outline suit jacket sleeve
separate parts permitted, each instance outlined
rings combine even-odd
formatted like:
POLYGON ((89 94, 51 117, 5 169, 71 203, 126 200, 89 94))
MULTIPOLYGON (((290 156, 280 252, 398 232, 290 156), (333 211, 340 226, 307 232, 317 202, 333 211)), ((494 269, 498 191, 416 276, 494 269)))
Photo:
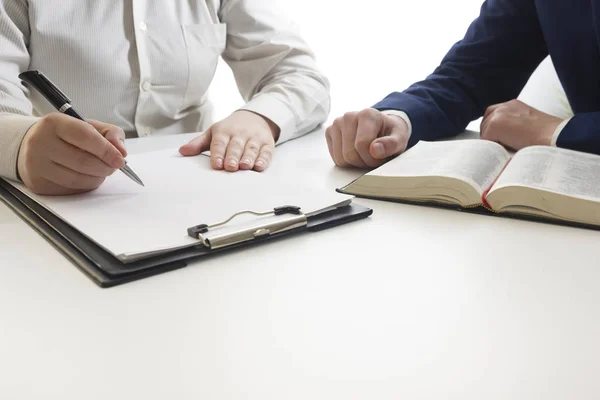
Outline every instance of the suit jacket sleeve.
POLYGON ((559 134, 556 142, 556 146, 573 150, 596 154, 600 154, 600 112, 592 112, 588 113, 579 113, 570 119, 559 134))
POLYGON ((548 54, 537 14, 534 0, 487 0, 482 6, 479 17, 469 27, 463 39, 454 45, 433 73, 424 80, 414 84, 402 92, 393 92, 373 107, 381 111, 393 109, 406 112, 412 122, 412 134, 409 141, 409 147, 421 140, 436 140, 462 133, 470 122, 482 116, 488 106, 508 101, 516 98, 533 72, 548 54))

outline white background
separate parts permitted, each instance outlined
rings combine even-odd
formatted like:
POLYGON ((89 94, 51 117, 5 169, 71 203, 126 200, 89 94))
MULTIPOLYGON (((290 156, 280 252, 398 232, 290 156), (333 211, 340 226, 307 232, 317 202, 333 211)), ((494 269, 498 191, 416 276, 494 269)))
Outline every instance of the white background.
MULTIPOLYGON (((366 1, 274 0, 283 15, 295 24, 316 55, 319 67, 327 76, 331 83, 332 107, 328 122, 348 111, 360 110, 371 106, 393 91, 400 91, 431 73, 454 43, 462 39, 468 27, 479 14, 483 0, 372 0, 366 1)), ((532 78, 519 99, 545 112, 564 118, 570 117, 571 112, 550 60, 546 60, 532 78)), ((221 62, 210 90, 210 96, 215 105, 215 121, 225 117, 243 102, 238 92, 231 72, 225 63, 221 62)), ((480 120, 476 120, 468 128, 478 131, 480 120)))
MULTIPOLYGON (((293 22, 316 54, 318 65, 331 81, 332 95, 332 109, 330 120, 348 111, 358 110, 371 106, 392 91, 404 89, 415 81, 423 79, 436 67, 453 44, 462 38, 468 26, 478 16, 482 0, 369 0, 365 1, 289 0, 278 0, 277 4, 293 22)), ((223 118, 237 106, 243 104, 230 71, 222 61, 211 90, 211 96, 216 105, 216 118, 223 118)))
MULTIPOLYGON (((373 201, 373 219, 302 237, 207 260, 197 266, 101 291, 6 208, 0 210, 0 399, 153 399, 199 400, 375 399, 546 400, 599 399, 600 321, 598 314, 600 272, 597 259, 598 237, 594 232, 373 201)), ((293 15, 332 84, 333 107, 330 119, 345 112, 370 106, 392 90, 400 90, 430 73, 479 12, 479 0, 346 1, 289 0, 288 13, 293 15)), ((275 163, 295 169, 292 151, 305 156, 308 148, 315 153, 297 173, 320 174, 325 185, 349 183, 352 173, 332 167, 314 135, 292 146, 283 146, 275 163)), ((212 89, 219 117, 225 116, 242 102, 227 68, 222 66, 212 89)), ((540 87, 550 90, 542 78, 540 87)))

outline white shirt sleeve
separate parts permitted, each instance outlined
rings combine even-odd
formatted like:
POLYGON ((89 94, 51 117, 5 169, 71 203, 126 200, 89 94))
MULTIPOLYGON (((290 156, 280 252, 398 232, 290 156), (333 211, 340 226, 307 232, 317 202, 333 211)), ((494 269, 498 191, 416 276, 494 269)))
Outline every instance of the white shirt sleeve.
POLYGON ((401 118, 407 123, 408 127, 408 137, 409 139, 412 133, 412 124, 409 117, 405 112, 398 110, 385 110, 381 113, 388 115, 393 115, 397 116, 401 118))
POLYGON ((571 119, 572 117, 564 120, 556 129, 554 133, 552 138, 551 145, 552 147, 556 147, 556 144, 559 136, 564 128, 568 123, 571 119))
POLYGON ((18 77, 18 73, 26 69, 31 59, 27 48, 30 32, 26 2, 14 1, 1 1, 0 6, 0 64, 0 176, 13 180, 18 180, 17 167, 17 160, 22 140, 29 128, 39 120, 32 116, 32 105, 23 92, 22 85, 18 77))
POLYGON ((246 104, 241 108, 262 115, 275 123, 280 129, 278 144, 310 132, 325 122, 330 111, 330 83, 317 67, 316 61, 312 51, 302 38, 292 22, 273 0, 226 0, 222 2, 221 15, 222 21, 227 24, 227 44, 223 57, 235 76, 238 88, 246 104))

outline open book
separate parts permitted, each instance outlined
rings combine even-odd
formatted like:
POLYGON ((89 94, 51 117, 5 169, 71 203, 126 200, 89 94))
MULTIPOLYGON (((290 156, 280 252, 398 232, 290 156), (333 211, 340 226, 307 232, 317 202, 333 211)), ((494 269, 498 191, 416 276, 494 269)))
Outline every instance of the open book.
POLYGON ((600 226, 600 156, 547 146, 528 147, 513 154, 497 143, 479 139, 467 140, 432 142, 422 141, 404 153, 361 177, 337 191, 362 197, 454 206, 464 209, 483 208, 495 213, 539 218, 572 224, 600 226))

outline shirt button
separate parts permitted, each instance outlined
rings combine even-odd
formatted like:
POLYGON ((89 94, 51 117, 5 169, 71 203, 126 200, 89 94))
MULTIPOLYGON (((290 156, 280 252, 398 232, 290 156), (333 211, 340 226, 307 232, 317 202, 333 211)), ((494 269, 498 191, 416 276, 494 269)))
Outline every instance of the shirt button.
POLYGON ((143 32, 145 32, 147 29, 147 24, 145 22, 141 22, 139 25, 140 30, 143 32))
POLYGON ((150 90, 152 86, 150 82, 147 81, 142 84, 142 89, 145 93, 146 92, 150 90))

